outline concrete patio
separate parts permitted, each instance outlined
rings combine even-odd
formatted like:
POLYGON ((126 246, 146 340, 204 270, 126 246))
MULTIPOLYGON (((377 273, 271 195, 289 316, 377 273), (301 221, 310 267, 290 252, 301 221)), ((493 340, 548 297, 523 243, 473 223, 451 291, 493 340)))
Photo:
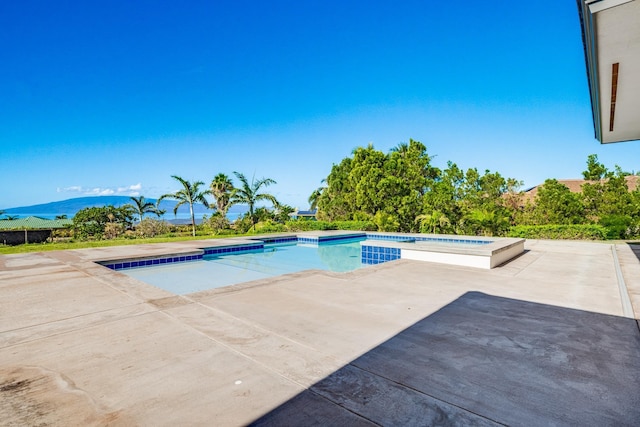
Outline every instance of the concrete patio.
POLYGON ((197 247, 229 243, 222 240, 201 241, 0 256, 0 424, 7 425, 352 425, 636 425, 640 417, 640 279, 640 251, 629 245, 579 242, 526 241, 526 253, 493 271, 401 259, 344 274, 311 271, 179 297, 96 264, 97 260, 187 252, 197 247))

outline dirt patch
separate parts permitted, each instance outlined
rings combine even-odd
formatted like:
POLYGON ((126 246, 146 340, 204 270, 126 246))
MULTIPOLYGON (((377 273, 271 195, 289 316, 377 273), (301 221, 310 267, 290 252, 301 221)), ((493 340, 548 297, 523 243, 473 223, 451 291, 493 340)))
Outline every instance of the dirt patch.
POLYGON ((38 367, 17 367, 0 369, 0 418, 2 426, 34 426, 38 427, 72 425, 95 426, 119 426, 136 424, 118 411, 108 411, 96 404, 87 393, 77 388, 73 382, 61 374, 38 367))
POLYGON ((176 296, 174 297, 170 297, 148 300, 147 302, 157 308, 162 309, 167 309, 181 306, 193 303, 192 302, 180 296, 176 296))

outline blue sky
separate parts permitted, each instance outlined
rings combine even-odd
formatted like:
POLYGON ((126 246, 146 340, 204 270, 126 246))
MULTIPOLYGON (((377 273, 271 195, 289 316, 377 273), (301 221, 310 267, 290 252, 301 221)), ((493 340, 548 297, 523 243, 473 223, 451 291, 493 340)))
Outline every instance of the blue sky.
POLYGON ((268 188, 284 203, 303 208, 309 195, 329 173, 332 165, 368 143, 385 152, 410 138, 423 142, 439 168, 451 160, 463 168, 489 169, 524 181, 527 188, 550 178, 579 178, 591 152, 610 168, 617 164, 627 171, 640 170, 640 142, 600 145, 594 138, 579 21, 575 1, 502 2, 352 1, 316 0, 296 1, 38 1, 0 2, 0 208, 8 208, 98 194, 143 195, 150 198, 178 189, 170 175, 208 182, 218 173, 274 178, 278 184, 268 188))

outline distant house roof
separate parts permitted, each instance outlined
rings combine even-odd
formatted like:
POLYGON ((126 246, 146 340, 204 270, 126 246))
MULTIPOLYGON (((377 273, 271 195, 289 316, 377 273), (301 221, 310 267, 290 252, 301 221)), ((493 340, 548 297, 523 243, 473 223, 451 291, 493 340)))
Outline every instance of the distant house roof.
MULTIPOLYGON (((591 181, 589 181, 582 179, 562 179, 558 181, 557 179, 558 183, 565 185, 571 192, 576 193, 582 193, 582 185, 591 181)), ((629 191, 633 191, 640 186, 640 176, 630 175, 625 177, 629 191)), ((523 200, 524 202, 529 201, 533 202, 537 194, 538 190, 543 184, 539 184, 522 193, 524 194, 523 200)))
POLYGON ((313 210, 295 210, 297 211, 290 214, 288 214, 292 217, 315 217, 317 212, 317 208, 313 210))
POLYGON ((72 219, 66 219, 54 220, 33 216, 11 220, 4 219, 0 221, 0 230, 13 230, 32 229, 30 230, 39 229, 60 229, 72 224, 72 219))

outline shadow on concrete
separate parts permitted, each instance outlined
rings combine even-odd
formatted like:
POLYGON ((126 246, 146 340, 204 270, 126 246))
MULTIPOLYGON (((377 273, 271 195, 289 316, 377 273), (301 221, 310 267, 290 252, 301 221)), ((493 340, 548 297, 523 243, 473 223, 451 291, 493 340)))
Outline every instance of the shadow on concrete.
POLYGON ((640 333, 637 320, 493 296, 477 292, 469 292, 321 380, 306 390, 255 421, 253 425, 495 425, 638 425, 640 418, 640 333))
POLYGON ((640 241, 635 241, 633 242, 627 242, 627 244, 634 254, 638 259, 640 262, 640 241))

